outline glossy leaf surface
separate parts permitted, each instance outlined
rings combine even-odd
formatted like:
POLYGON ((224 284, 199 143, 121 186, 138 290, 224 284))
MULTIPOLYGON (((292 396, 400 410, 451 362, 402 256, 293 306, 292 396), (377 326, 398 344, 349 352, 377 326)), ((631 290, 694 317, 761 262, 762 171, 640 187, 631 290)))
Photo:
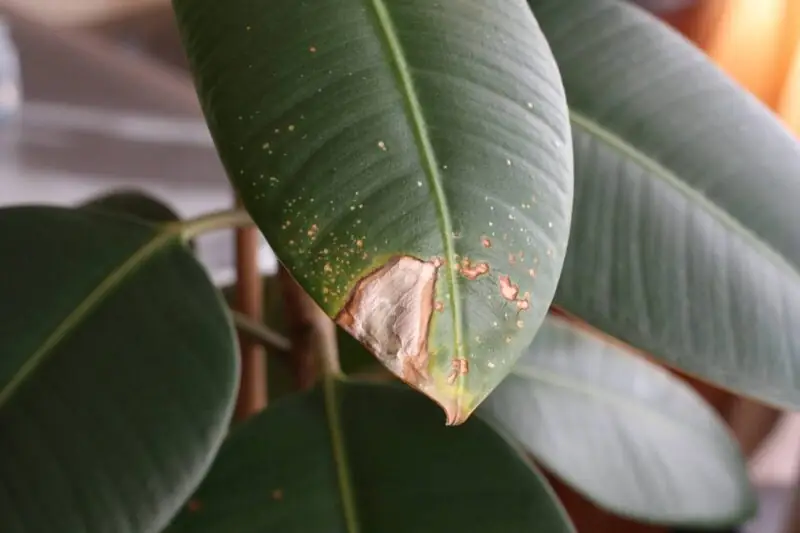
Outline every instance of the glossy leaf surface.
POLYGON ((755 497, 748 478, 744 459, 721 419, 693 390, 666 371, 635 355, 625 346, 564 318, 550 316, 545 321, 532 345, 518 362, 511 374, 490 397, 479 412, 496 420, 546 466, 596 503, 616 513, 658 523, 723 526, 741 523, 755 512, 755 497))
POLYGON ((161 228, 96 210, 43 207, 18 207, 0 210, 0 424, 0 522, 4 533, 50 533, 57 530, 90 533, 158 533, 201 479, 227 429, 237 378, 235 341, 229 319, 213 285, 171 226, 161 228))
POLYGON ((800 408, 800 243, 800 144, 765 107, 730 80, 682 37, 637 7, 612 0, 530 0, 559 64, 571 109, 576 169, 576 200, 570 245, 555 303, 599 329, 678 368, 744 394, 794 409, 800 408))
POLYGON ((226 530, 241 533, 373 533, 439 533, 443 531, 470 533, 504 533, 513 532, 568 533, 573 531, 548 486, 528 462, 484 422, 477 418, 456 429, 442 426, 440 414, 432 404, 405 387, 352 383, 335 383, 335 396, 323 395, 321 390, 284 399, 238 428, 225 443, 212 470, 184 511, 164 533, 215 533, 226 530))
POLYGON ((367 346, 392 371, 442 404, 450 423, 461 423, 506 374, 532 339, 552 299, 565 253, 572 203, 572 152, 566 105, 557 68, 534 18, 523 0, 382 0, 270 1, 173 0, 178 21, 208 123, 228 173, 277 256, 328 314, 367 346))

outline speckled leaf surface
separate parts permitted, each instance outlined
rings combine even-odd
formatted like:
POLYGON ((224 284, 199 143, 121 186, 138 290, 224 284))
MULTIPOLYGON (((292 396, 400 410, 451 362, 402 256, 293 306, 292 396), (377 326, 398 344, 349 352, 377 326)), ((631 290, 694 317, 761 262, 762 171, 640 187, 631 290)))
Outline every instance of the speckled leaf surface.
POLYGON ((671 365, 735 391, 796 410, 800 404, 800 144, 769 110, 729 79, 685 39, 636 6, 612 0, 531 0, 531 4, 559 64, 571 110, 575 158, 575 211, 569 248, 555 303, 590 324, 671 365))
POLYGON ((412 533, 506 533, 510 532, 575 533, 546 481, 523 455, 477 416, 458 428, 444 428, 438 408, 405 386, 386 386, 353 382, 336 383, 333 396, 319 390, 283 399, 234 430, 222 448, 211 472, 165 533, 412 533))
POLYGON ((164 219, 164 210, 141 210, 132 203, 100 200, 80 209, 28 206, 0 209, 0 494, 0 529, 5 533, 51 533, 55 531, 90 533, 157 533, 166 524, 202 478, 227 431, 238 378, 235 334, 221 299, 207 275, 174 228, 148 224, 130 214, 164 219), (121 207, 126 216, 112 215, 121 207))
POLYGON ((541 463, 600 506, 624 516, 662 524, 720 527, 740 524, 755 513, 756 501, 742 453, 721 418, 699 395, 672 374, 635 354, 631 348, 567 318, 548 315, 536 338, 508 376, 477 412, 498 422, 511 435, 521 442, 541 463))
POLYGON ((228 173, 278 257, 326 312, 367 346, 390 369, 444 406, 450 423, 461 423, 506 374, 534 335, 552 299, 565 254, 572 204, 572 151, 566 105, 556 64, 527 4, 521 0, 270 0, 173 0, 179 24, 207 121, 228 173))

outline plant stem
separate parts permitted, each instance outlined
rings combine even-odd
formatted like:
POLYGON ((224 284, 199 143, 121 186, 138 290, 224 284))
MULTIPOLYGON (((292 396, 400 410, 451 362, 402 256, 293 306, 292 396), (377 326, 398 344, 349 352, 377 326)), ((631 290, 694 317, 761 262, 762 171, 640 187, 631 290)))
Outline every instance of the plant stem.
POLYGON ((264 324, 251 318, 243 313, 235 310, 231 310, 236 328, 241 333, 248 335, 254 341, 256 341, 266 348, 270 348, 279 352, 288 353, 291 351, 291 343, 289 339, 278 333, 272 330, 264 324))
POLYGON ((305 292, 282 265, 279 271, 280 281, 288 330, 292 346, 290 359, 295 378, 296 385, 301 391, 311 388, 317 380, 320 368, 328 375, 340 375, 337 344, 336 327, 332 321, 305 292))
POLYGON ((292 349, 290 363, 295 375, 296 386, 302 391, 314 386, 320 370, 322 370, 322 385, 333 454, 336 467, 347 533, 359 533, 360 530, 345 441, 344 431, 340 412, 341 406, 336 392, 342 377, 338 354, 338 346, 335 324, 296 281, 281 264, 279 272, 279 279, 284 303, 285 315, 291 338, 292 349))
POLYGON ((323 378, 323 390, 332 448, 336 468, 346 529, 347 533, 360 533, 360 525, 358 519, 357 507, 350 472, 349 462, 345 442, 343 423, 340 414, 341 405, 337 393, 337 387, 340 381, 336 374, 326 373, 323 378))
MULTIPOLYGON (((250 226, 236 228, 236 271, 237 275, 235 301, 235 307, 243 315, 257 324, 262 322, 263 310, 263 284, 258 262, 258 253, 260 245, 260 233, 257 227, 250 226)), ((265 408, 267 404, 267 371, 266 354, 263 346, 249 336, 240 333, 239 338, 241 362, 241 370, 240 387, 234 416, 238 420, 243 420, 265 408)), ((244 221, 245 211, 230 211, 230 215, 220 214, 219 218, 210 220, 233 222, 244 221)), ((237 197, 237 207, 241 210, 241 202, 237 197)))
POLYGON ((248 228, 254 224, 249 214, 242 208, 233 209, 214 212, 189 220, 173 223, 177 230, 183 237, 187 241, 201 234, 214 231, 238 228, 248 228))

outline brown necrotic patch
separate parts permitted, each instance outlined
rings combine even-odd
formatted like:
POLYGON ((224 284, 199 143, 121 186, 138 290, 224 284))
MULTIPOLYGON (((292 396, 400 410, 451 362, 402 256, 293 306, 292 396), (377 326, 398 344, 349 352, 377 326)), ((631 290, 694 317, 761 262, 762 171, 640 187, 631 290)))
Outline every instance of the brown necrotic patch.
POLYGON ((469 363, 467 359, 460 358, 452 360, 451 368, 451 372, 448 377, 448 383, 452 385, 456 382, 457 378, 460 376, 466 375, 469 371, 469 363))
POLYGON ((482 262, 473 265, 468 258, 464 258, 458 266, 458 269, 462 276, 469 280, 475 280, 479 277, 488 273, 490 269, 488 263, 482 262))
POLYGON ((500 275, 498 278, 498 282, 501 294, 504 299, 511 301, 515 301, 519 293, 519 286, 511 281, 510 276, 506 275, 500 275))
POLYGON ((347 302, 335 319, 338 324, 362 343, 393 373, 408 383, 425 391, 430 383, 428 368, 428 347, 427 342, 432 314, 435 307, 434 299, 438 265, 433 262, 426 262, 410 256, 398 256, 391 259, 384 265, 363 277, 354 287, 347 302))

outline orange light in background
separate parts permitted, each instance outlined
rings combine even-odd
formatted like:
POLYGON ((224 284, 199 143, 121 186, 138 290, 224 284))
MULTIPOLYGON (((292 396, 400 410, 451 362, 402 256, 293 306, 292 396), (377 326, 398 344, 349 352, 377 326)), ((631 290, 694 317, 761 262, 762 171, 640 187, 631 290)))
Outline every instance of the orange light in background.
POLYGON ((795 43, 787 43, 790 28, 788 15, 792 4, 797 4, 796 0, 728 0, 718 25, 705 47, 707 53, 725 71, 771 108, 776 109, 791 58, 787 48, 795 43))
MULTIPOLYGON (((794 132, 800 136, 800 38, 795 36, 794 56, 787 75, 779 103, 778 111, 781 117, 794 132)), ((800 21, 798 21, 798 27, 800 27, 800 21)))
POLYGON ((800 134, 800 56, 800 0, 700 0, 693 5, 676 12, 663 15, 662 19, 674 27, 707 53, 711 59, 733 78, 781 116, 794 131, 800 134))

